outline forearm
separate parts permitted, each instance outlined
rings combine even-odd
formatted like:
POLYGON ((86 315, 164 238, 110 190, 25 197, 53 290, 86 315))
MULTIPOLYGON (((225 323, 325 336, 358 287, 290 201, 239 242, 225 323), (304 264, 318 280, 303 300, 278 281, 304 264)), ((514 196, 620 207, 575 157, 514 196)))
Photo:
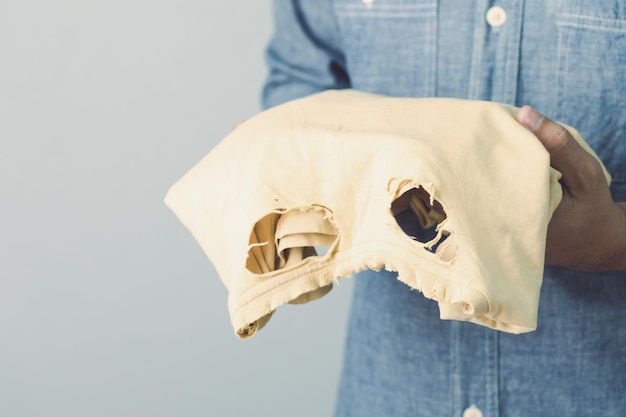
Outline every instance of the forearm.
MULTIPOLYGON (((609 272, 626 271, 626 202, 611 203, 597 209, 598 210, 583 216, 579 217, 579 222, 584 221, 587 225, 574 232, 574 221, 567 226, 574 233, 562 233, 563 225, 559 225, 559 218, 555 224, 549 226, 548 246, 546 256, 546 265, 555 266, 582 271, 595 272, 609 272), (558 232, 554 232, 554 230, 562 229, 558 232)), ((566 207, 572 203, 565 202, 566 207)))

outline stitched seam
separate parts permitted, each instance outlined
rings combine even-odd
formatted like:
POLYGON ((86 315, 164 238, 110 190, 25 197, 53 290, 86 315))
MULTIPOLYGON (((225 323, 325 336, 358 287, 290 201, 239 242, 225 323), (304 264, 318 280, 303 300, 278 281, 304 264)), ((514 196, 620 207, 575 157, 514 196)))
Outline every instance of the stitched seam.
POLYGON ((626 26, 623 28, 616 28, 586 24, 567 22, 557 22, 557 26, 566 27, 579 28, 593 30, 602 32, 621 33, 626 33, 626 26))
POLYGON ((409 18, 416 17, 429 18, 437 16, 435 12, 421 13, 411 13, 389 12, 384 12, 372 13, 365 11, 345 11, 337 10, 337 15, 347 17, 370 18, 409 18))
POLYGON ((605 22, 609 24, 614 24, 624 26, 626 27, 626 20, 615 19, 598 17, 583 15, 567 13, 561 13, 560 16, 571 19, 592 21, 605 22))
POLYGON ((375 5, 336 5, 335 10, 338 15, 350 17, 371 18, 395 18, 418 17, 436 17, 436 4, 420 5, 375 5))
POLYGON ((411 5, 401 5, 379 4, 366 5, 352 4, 341 4, 335 5, 335 9, 340 10, 372 11, 396 11, 419 10, 436 10, 436 2, 431 4, 411 5))
POLYGON ((557 25, 559 26, 579 28, 609 32, 626 32, 626 20, 611 19, 565 13, 560 15, 561 19, 557 18, 557 25))
MULTIPOLYGON (((339 265, 351 263, 351 256, 346 258, 329 262, 327 261, 320 261, 320 265, 316 267, 308 268, 297 267, 293 272, 300 272, 296 274, 286 273, 287 276, 261 292, 255 293, 258 287, 253 287, 244 292, 239 295, 244 302, 235 309, 232 313, 233 316, 242 309, 259 298, 266 294, 274 291, 278 288, 299 279, 308 274, 325 270, 330 271, 339 265), (251 293, 254 293, 250 298, 246 296, 251 293), (302 268, 301 272, 296 270, 302 268)), ((435 268, 444 268, 454 272, 457 275, 463 276, 467 280, 471 280, 471 276, 467 274, 455 267, 427 257, 420 257, 421 261, 435 265, 435 268)), ((480 289, 453 278, 439 278, 453 285, 460 285, 472 291, 481 293, 488 303, 488 311, 491 311, 491 301, 485 294, 484 289, 480 289)), ((359 272, 368 268, 367 257, 363 257, 362 269, 358 269, 359 272)), ((405 249, 389 242, 388 245, 397 247, 401 252, 405 249)), ((256 277, 261 277, 267 274, 257 274, 256 277)), ((266 273, 271 274, 276 273, 276 271, 266 273)), ((373 249, 367 252, 375 252, 373 249)), ((427 274, 433 273, 427 270, 427 274)), ((337 281, 338 277, 333 280, 337 281)))

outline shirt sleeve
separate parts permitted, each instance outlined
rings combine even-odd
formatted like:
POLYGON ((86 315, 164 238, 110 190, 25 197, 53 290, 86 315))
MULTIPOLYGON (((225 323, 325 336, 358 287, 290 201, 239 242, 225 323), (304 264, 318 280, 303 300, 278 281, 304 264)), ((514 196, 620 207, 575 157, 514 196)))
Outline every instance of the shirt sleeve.
POLYGON ((262 97, 263 107, 268 108, 298 98, 329 89, 349 88, 350 84, 345 65, 345 60, 340 48, 339 32, 330 0, 273 0, 274 32, 266 52, 266 60, 268 67, 268 76, 264 85, 262 97))

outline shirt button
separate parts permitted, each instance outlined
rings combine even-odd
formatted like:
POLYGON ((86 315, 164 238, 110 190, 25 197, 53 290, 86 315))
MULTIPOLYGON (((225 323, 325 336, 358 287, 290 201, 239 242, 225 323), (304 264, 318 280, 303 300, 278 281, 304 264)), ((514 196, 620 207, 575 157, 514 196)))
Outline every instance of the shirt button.
POLYGON ((462 416, 465 417, 483 417, 483 415, 482 411, 478 408, 473 405, 466 409, 465 409, 462 416))
POLYGON ((363 3, 367 5, 371 5, 376 1, 374 0, 362 0, 363 3))
POLYGON ((494 28, 500 27, 506 22, 507 18, 507 13, 502 7, 498 6, 494 6, 489 8, 486 14, 486 20, 489 25, 494 28))

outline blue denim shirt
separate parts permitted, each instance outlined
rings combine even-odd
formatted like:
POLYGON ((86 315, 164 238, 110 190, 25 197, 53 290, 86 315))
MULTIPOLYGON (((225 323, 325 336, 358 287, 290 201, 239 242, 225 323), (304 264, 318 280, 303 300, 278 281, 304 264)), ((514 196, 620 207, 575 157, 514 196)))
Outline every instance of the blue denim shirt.
MULTIPOLYGON (((268 107, 327 88, 351 88, 390 95, 419 97, 442 96, 498 101, 518 105, 530 104, 550 117, 576 127, 604 162, 613 177, 611 191, 616 201, 626 201, 626 0, 474 0, 275 0, 275 33, 267 52, 270 73, 264 89, 264 104, 268 107)), ((437 305, 398 282, 393 273, 367 271, 357 276, 336 416, 557 416, 626 416, 626 273, 586 273, 546 267, 540 302, 538 330, 521 336, 501 333, 467 323, 439 321, 437 305)))

